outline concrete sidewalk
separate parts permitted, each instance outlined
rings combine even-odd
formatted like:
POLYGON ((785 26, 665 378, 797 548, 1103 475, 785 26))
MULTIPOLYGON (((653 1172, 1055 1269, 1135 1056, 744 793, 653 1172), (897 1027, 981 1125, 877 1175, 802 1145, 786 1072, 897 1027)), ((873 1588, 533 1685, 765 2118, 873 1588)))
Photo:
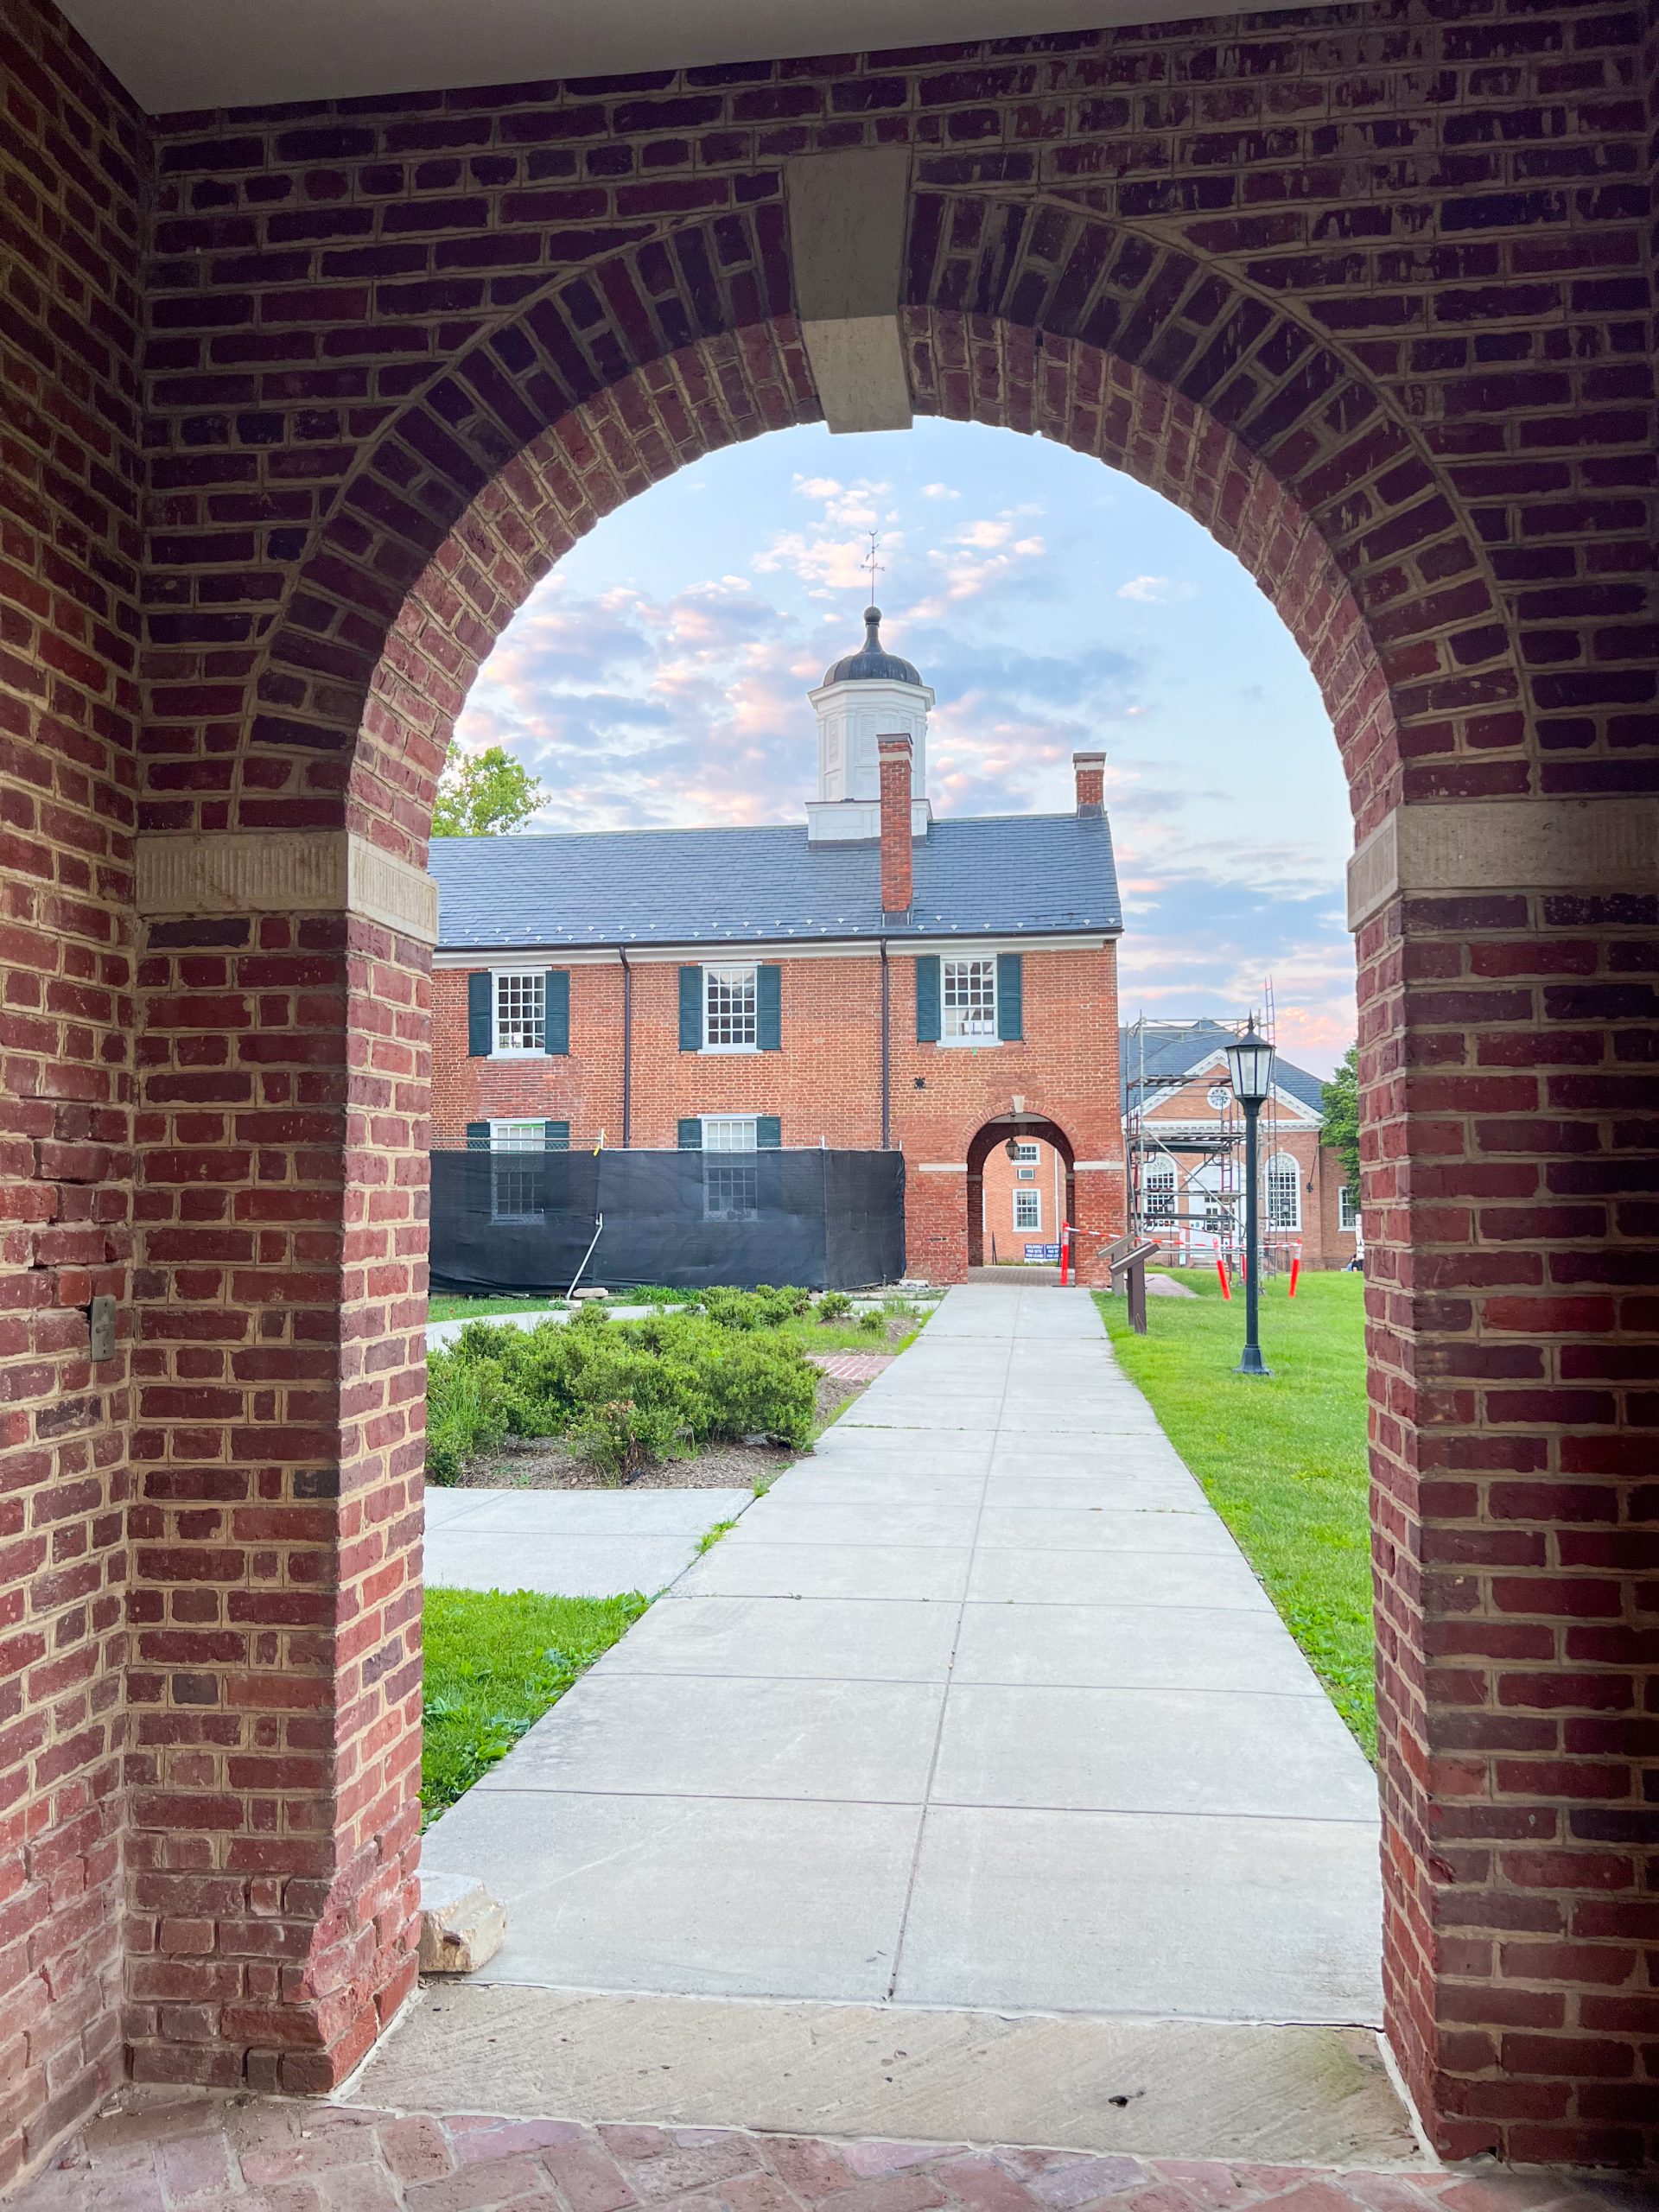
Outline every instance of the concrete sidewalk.
POLYGON ((429 1586, 531 1591, 553 1596, 607 1597, 638 1590, 652 1596, 680 1575, 696 1556, 699 1541, 715 1524, 736 1518, 754 1503, 753 1491, 734 1486, 650 1491, 626 1486, 613 1490, 551 1491, 465 1488, 428 1489, 423 1579, 429 1586))
POLYGON ((509 1908, 508 1942, 480 1980, 563 1988, 1243 2020, 1370 2023, 1380 2018, 1376 1806, 1371 1772, 1223 1526, 1114 1359, 1091 1300, 1078 1293, 975 1285, 953 1291, 921 1337, 823 1440, 427 1837, 429 1860, 481 1875, 509 1908))

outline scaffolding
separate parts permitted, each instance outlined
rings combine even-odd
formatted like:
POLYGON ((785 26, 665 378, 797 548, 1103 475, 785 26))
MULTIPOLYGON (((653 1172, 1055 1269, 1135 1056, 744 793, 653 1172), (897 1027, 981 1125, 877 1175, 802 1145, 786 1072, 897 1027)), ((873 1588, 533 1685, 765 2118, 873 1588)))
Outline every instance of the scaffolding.
MULTIPOLYGON (((1184 1267, 1223 1259, 1235 1270, 1243 1251, 1244 1121, 1229 1084, 1219 1080, 1209 1089, 1206 1116, 1159 1121, 1155 1111, 1190 1086, 1193 1062, 1243 1033, 1251 1018, 1154 1019, 1142 1014, 1124 1033, 1122 1052, 1124 1123, 1129 1189, 1129 1230, 1137 1239, 1157 1238, 1167 1263, 1184 1267), (1181 1038, 1191 1038, 1192 1052, 1179 1050, 1181 1038)), ((1264 1271, 1275 1272, 1300 1251, 1300 1237, 1270 1225, 1266 1203, 1258 1203, 1264 1271)), ((1272 986, 1268 984, 1258 1032, 1276 1043, 1272 986)))

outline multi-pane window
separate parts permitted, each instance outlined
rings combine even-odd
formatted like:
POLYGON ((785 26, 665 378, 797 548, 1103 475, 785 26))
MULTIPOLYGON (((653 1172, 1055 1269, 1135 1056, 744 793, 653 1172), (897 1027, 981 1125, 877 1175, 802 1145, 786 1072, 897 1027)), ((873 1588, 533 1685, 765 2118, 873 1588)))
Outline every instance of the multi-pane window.
POLYGON ((1039 1231, 1041 1227, 1041 1195, 1039 1190, 1017 1189, 1014 1193, 1014 1227, 1016 1231, 1039 1231))
POLYGON ((520 1224, 537 1222, 542 1218, 543 1201, 539 1161, 545 1158, 545 1131, 543 1121, 493 1122, 491 1126, 492 1221, 498 1224, 520 1224))
POLYGON ((705 1050, 753 1050, 758 1048, 757 1006, 757 970, 753 965, 705 967, 703 972, 705 1001, 703 1036, 705 1050))
POLYGON ((1301 1179, 1300 1166, 1293 1156, 1283 1153, 1274 1155, 1268 1163, 1265 1179, 1266 1224, 1270 1230, 1295 1231, 1301 1228, 1301 1179))
POLYGON ((996 963, 994 957, 943 959, 941 964, 942 1040, 947 1042, 994 1040, 996 1037, 996 963))
POLYGON ((702 1117, 702 1148, 707 1152, 753 1154, 757 1148, 758 1135, 756 1117, 752 1116, 716 1116, 702 1117))
POLYGON ((1143 1175, 1143 1201, 1145 1217, 1147 1224, 1173 1222, 1175 1216, 1175 1172, 1173 1161, 1154 1160, 1147 1165, 1143 1175))
POLYGON ((703 1159, 704 1217, 710 1220, 740 1221, 754 1219, 757 1210, 757 1166, 753 1154, 747 1157, 730 1155, 703 1159))
POLYGON ((1017 1162, 1027 1166, 1035 1166, 1039 1161, 1039 1145, 1034 1141, 1016 1141, 1014 1157, 1017 1162))
POLYGON ((545 1051, 545 975, 538 972, 498 972, 495 976, 494 1050, 499 1053, 529 1052, 540 1053, 545 1051))
POLYGON ((1338 1192, 1338 1215, 1339 1229, 1344 1232, 1353 1232, 1358 1228, 1360 1220, 1360 1208, 1357 1192, 1350 1186, 1343 1186, 1338 1192))

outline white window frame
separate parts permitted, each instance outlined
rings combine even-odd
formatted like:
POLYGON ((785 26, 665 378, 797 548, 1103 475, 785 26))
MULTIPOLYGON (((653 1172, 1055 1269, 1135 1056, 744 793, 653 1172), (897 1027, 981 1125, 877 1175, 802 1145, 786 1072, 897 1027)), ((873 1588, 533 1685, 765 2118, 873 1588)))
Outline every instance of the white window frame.
POLYGON ((705 963, 702 969, 702 1052, 713 1055, 751 1054, 759 1052, 759 963, 705 963), (749 1000, 748 1029, 750 1033, 747 1041, 712 1042, 716 1020, 731 1020, 733 1017, 724 1014, 716 1017, 712 1002, 716 979, 721 979, 728 990, 740 978, 746 979, 749 1000))
POLYGON ((538 969, 505 969, 491 971, 491 1057, 505 1059, 545 1058, 546 1014, 546 971, 538 969), (515 984, 530 987, 536 1010, 524 1025, 538 1033, 539 1040, 532 1044, 503 1044, 502 986, 515 984))
POLYGON ((999 1044, 998 961, 995 955, 945 955, 940 958, 940 1045, 955 1047, 983 1048, 999 1044), (982 1010, 976 1018, 989 1027, 951 1032, 951 1018, 954 1011, 961 1020, 974 1018, 971 1002, 967 1009, 951 1007, 952 970, 980 969, 988 971, 988 993, 969 983, 969 995, 981 998, 982 1010))
POLYGON ((489 1122, 491 1152, 537 1152, 545 1150, 546 1127, 545 1117, 513 1117, 489 1122))
POLYGON ((1153 1160, 1147 1164, 1142 1176, 1142 1204, 1147 1224, 1174 1224, 1177 1210, 1178 1177, 1173 1162, 1153 1160))
POLYGON ((1040 1160, 1040 1145, 1035 1141, 1016 1141, 1014 1156, 1016 1163, 1024 1166, 1037 1166, 1040 1160))
POLYGON ((1037 1178, 1037 1168, 1033 1166, 1020 1166, 1016 1168, 1016 1182, 1020 1185, 1035 1184, 1037 1178))
POLYGON ((758 1216, 758 1150, 717 1149, 703 1152, 702 1163, 705 1220, 735 1222, 755 1219, 758 1216), (734 1198, 741 1190, 746 1199, 741 1205, 719 1203, 719 1194, 723 1192, 734 1198))
POLYGON ((1272 1154, 1264 1165, 1262 1187, 1264 1226, 1270 1230, 1291 1234, 1300 1232, 1303 1224, 1301 1166, 1294 1154, 1282 1150, 1272 1154), (1287 1189, 1290 1202, 1288 1218, 1281 1218, 1274 1193, 1275 1170, 1281 1171, 1281 1188, 1287 1189), (1288 1173, 1288 1185, 1282 1185, 1282 1175, 1288 1173))
POLYGON ((1029 1187, 1020 1186, 1013 1192, 1013 1227, 1014 1233, 1040 1235, 1042 1231, 1041 1186, 1029 1187), (1027 1221, 1020 1218, 1022 1205, 1028 1201, 1034 1218, 1027 1221))
POLYGON ((758 1116, 725 1114, 700 1116, 702 1150, 717 1155, 749 1154, 758 1151, 758 1116))
POLYGON ((1361 1223, 1361 1205, 1357 1195, 1351 1186, 1344 1185, 1338 1188, 1338 1227, 1341 1233, 1357 1233, 1361 1223))

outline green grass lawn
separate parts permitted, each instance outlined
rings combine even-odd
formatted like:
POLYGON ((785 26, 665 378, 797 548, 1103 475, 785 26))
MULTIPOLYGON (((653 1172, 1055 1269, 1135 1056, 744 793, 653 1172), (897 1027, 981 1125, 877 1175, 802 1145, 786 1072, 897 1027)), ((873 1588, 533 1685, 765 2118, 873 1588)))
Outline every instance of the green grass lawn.
POLYGON ((457 1319, 471 1319, 517 1313, 563 1311, 564 1300, 543 1295, 531 1296, 455 1294, 432 1293, 429 1300, 429 1324, 457 1319))
POLYGON ((564 1599, 530 1593, 428 1588, 424 1599, 424 1732, 422 1791, 424 1820, 429 1822, 466 1792, 645 1611, 649 1600, 639 1592, 605 1599, 564 1599))
POLYGON ((1370 1755, 1375 1758, 1374 1639, 1369 1540, 1363 1280, 1357 1274, 1303 1273, 1294 1301, 1288 1300, 1283 1275, 1264 1282, 1259 1329, 1271 1380, 1247 1380, 1232 1373, 1244 1333, 1243 1294, 1224 1303, 1213 1270, 1169 1270, 1199 1293, 1196 1301, 1150 1298, 1147 1338, 1130 1332, 1122 1298, 1097 1299, 1123 1369, 1147 1395, 1170 1440, 1223 1516, 1336 1705, 1370 1755))

